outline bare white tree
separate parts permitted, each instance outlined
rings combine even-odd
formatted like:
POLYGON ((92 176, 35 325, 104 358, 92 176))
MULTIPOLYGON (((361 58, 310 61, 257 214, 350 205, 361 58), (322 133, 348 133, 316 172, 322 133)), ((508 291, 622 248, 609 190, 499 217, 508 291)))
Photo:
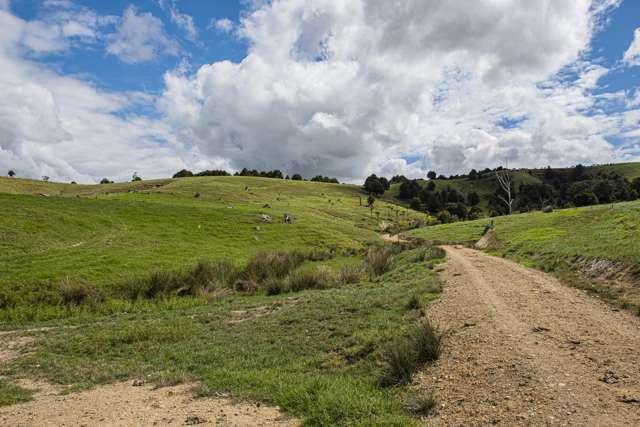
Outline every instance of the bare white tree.
POLYGON ((512 184, 511 175, 508 169, 501 169, 503 170, 496 171, 495 175, 499 184, 505 195, 499 194, 497 195, 500 200, 507 206, 509 215, 513 214, 512 213, 512 207, 514 200, 512 193, 512 184))

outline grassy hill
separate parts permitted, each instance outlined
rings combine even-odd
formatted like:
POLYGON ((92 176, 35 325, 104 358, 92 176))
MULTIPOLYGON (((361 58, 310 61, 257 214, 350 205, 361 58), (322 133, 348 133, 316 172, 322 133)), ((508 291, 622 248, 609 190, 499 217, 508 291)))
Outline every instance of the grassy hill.
POLYGON ((346 249, 361 247, 364 240, 376 238, 379 222, 394 220, 404 221, 424 215, 381 202, 373 213, 361 205, 359 188, 353 186, 247 177, 204 177, 88 186, 0 178, 0 236, 0 285, 66 278, 87 280, 100 284, 105 284, 133 274, 145 273, 153 269, 178 267, 203 259, 209 260, 226 258, 242 263, 258 250, 281 248, 325 248, 332 244, 346 249), (284 213, 294 216, 293 224, 284 224, 284 213), (268 224, 261 221, 261 214, 271 215, 273 222, 268 224))
POLYGON ((380 379, 393 373, 389 348, 411 348, 412 331, 426 305, 439 294, 439 281, 430 268, 441 256, 436 249, 380 243, 380 222, 393 222, 400 228, 425 215, 377 200, 373 212, 360 204, 360 189, 354 186, 247 177, 203 177, 88 186, 0 178, 0 329, 25 328, 19 334, 32 336, 35 342, 24 355, 0 367, 0 406, 29 399, 31 393, 12 384, 13 379, 26 376, 71 386, 71 392, 103 383, 142 377, 157 384, 199 380, 204 397, 226 391, 236 398, 257 400, 279 406, 287 413, 304 419, 308 425, 418 425, 417 415, 404 403, 413 392, 405 386, 383 387, 380 379), (294 216, 293 224, 283 222, 284 213, 294 216), (262 222, 261 215, 271 215, 272 223, 262 222))
POLYGON ((532 266, 555 273, 577 286, 595 292, 624 306, 640 306, 640 201, 560 210, 550 213, 537 212, 426 227, 407 233, 414 236, 446 242, 475 242, 480 238, 485 226, 492 221, 496 224, 490 250, 495 254, 508 257, 532 266))

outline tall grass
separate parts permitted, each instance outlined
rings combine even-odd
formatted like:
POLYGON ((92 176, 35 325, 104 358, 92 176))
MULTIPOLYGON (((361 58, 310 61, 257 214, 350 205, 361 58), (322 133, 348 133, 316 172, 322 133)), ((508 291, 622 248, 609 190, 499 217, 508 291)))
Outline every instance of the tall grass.
POLYGON ((392 269, 394 251, 391 247, 383 246, 374 246, 369 248, 365 256, 364 263, 365 268, 367 269, 371 276, 378 276, 387 272, 392 269))
POLYGON ((389 345, 383 355, 384 367, 379 382, 381 386, 389 386, 406 384, 410 382, 414 373, 426 364, 437 360, 440 354, 442 343, 442 333, 427 319, 423 319, 410 330, 408 334, 397 339, 389 345))
POLYGON ((241 274, 241 278, 245 280, 252 280, 258 283, 264 283, 266 280, 275 278, 280 279, 284 278, 293 270, 299 266, 304 262, 305 258, 301 252, 297 251, 283 252, 285 251, 261 251, 252 257, 241 274))

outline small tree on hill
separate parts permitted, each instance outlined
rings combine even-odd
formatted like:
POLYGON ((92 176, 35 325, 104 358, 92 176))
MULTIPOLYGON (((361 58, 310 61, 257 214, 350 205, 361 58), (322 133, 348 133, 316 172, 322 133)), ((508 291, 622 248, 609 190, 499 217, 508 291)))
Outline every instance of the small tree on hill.
POLYGON ((46 176, 42 176, 42 180, 46 182, 48 182, 50 178, 51 177, 44 175, 46 176))
POLYGON ((8 176, 10 177, 14 177, 16 174, 13 170, 9 170, 8 172, 8 176))
POLYGON ((142 179, 138 174, 137 172, 134 172, 132 178, 132 182, 141 181, 142 179))
POLYGON ((291 180, 294 180, 299 181, 303 180, 303 176, 302 178, 301 174, 296 173, 291 176, 291 180))
POLYGON ((437 175, 436 172, 431 170, 427 174, 428 179, 435 179, 437 175))
POLYGON ((107 178, 106 177, 104 178, 100 181, 100 184, 109 184, 112 182, 107 178))

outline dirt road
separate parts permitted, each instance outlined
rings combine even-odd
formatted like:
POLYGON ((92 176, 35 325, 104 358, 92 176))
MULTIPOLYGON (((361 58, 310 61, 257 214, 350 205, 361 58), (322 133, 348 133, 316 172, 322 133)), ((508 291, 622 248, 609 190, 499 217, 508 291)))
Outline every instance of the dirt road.
POLYGON ((627 312, 617 310, 583 292, 564 285, 550 275, 467 248, 446 246, 448 261, 441 273, 444 284, 442 297, 429 307, 428 317, 449 329, 444 352, 437 364, 423 372, 418 379, 421 388, 434 394, 438 402, 437 415, 426 419, 427 425, 541 425, 640 426, 640 318, 627 312))

